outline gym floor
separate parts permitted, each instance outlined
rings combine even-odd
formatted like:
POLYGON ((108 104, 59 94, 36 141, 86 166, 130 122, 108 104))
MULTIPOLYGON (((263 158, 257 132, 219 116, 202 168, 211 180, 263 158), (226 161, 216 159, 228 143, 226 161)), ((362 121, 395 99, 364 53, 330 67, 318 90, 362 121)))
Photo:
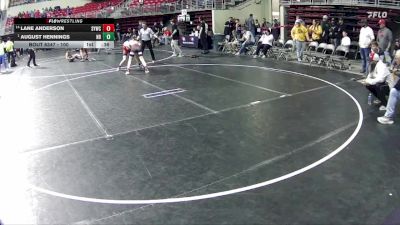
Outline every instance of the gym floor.
MULTIPOLYGON (((169 48, 159 48, 155 50, 157 62, 149 64, 150 73, 146 74, 136 66, 128 76, 116 69, 121 57, 120 52, 91 54, 92 61, 67 63, 61 50, 37 52, 37 68, 24 68, 25 61, 20 61, 14 72, 0 75, 0 129, 1 135, 0 150, 0 218, 4 224, 180 224, 184 225, 205 224, 344 224, 400 224, 400 156, 399 125, 380 125, 375 118, 384 114, 378 108, 367 104, 367 90, 357 81, 358 75, 269 59, 254 59, 244 56, 226 56, 214 53, 193 58, 188 56, 199 52, 183 48, 186 57, 172 58, 169 48)), ((149 54, 145 51, 145 58, 149 61, 149 54)))

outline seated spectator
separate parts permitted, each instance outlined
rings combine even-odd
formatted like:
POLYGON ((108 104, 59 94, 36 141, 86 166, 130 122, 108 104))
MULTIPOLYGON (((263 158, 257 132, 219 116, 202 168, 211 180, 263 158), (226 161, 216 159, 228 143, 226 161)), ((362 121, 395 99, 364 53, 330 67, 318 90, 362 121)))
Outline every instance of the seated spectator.
POLYGON ((393 72, 391 76, 395 79, 396 79, 395 85, 391 88, 387 105, 386 106, 386 112, 384 116, 380 117, 377 118, 378 122, 382 124, 393 124, 394 122, 393 117, 394 119, 395 110, 397 102, 400 98, 400 78, 399 80, 400 72, 400 51, 397 51, 395 55, 395 66, 392 72, 393 72))
MULTIPOLYGON (((394 57, 395 55, 396 54, 399 49, 400 51, 400 40, 398 39, 396 39, 395 41, 393 55, 394 57)), ((396 60, 393 59, 392 63, 392 67, 393 66, 396 60)))
POLYGON ((251 46, 249 45, 254 45, 255 41, 255 38, 253 34, 245 27, 243 29, 244 33, 242 38, 239 40, 243 42, 242 43, 241 47, 238 53, 235 54, 238 55, 242 54, 246 51, 246 47, 251 46))
POLYGON ((263 55, 262 57, 265 58, 267 52, 272 46, 274 39, 273 35, 271 34, 269 30, 265 30, 262 35, 259 41, 259 43, 257 47, 257 49, 253 57, 253 58, 257 58, 259 55, 260 50, 262 49, 263 55))
POLYGON ((379 55, 373 52, 371 55, 372 62, 370 64, 369 73, 365 81, 366 88, 379 100, 380 107, 379 110, 386 110, 386 105, 387 103, 386 96, 389 92, 389 86, 393 86, 389 78, 390 74, 389 68, 387 66, 382 60, 379 55), (387 80, 389 84, 386 83, 387 80))
POLYGON ((348 35, 347 31, 343 30, 342 33, 343 37, 342 37, 340 45, 347 48, 348 51, 351 44, 351 40, 348 36, 348 35))
POLYGON ((371 51, 369 57, 371 59, 373 59, 373 55, 376 54, 378 55, 381 60, 384 60, 385 56, 384 58, 384 52, 383 50, 379 48, 379 45, 377 41, 372 41, 371 44, 371 51))

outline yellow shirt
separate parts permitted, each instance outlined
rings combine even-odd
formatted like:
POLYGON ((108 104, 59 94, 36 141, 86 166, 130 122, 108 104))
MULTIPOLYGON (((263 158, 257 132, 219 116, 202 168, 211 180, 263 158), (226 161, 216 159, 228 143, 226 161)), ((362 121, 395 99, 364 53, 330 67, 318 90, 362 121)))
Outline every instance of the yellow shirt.
POLYGON ((308 31, 306 27, 302 25, 298 25, 297 27, 296 25, 292 28, 291 33, 292 39, 295 40, 302 41, 306 41, 307 39, 308 31))
POLYGON ((321 39, 322 31, 322 27, 321 25, 315 26, 313 25, 309 27, 309 33, 311 33, 311 38, 314 40, 319 40, 321 39))
POLYGON ((7 41, 5 45, 6 51, 7 52, 13 52, 13 49, 14 45, 12 41, 7 41))

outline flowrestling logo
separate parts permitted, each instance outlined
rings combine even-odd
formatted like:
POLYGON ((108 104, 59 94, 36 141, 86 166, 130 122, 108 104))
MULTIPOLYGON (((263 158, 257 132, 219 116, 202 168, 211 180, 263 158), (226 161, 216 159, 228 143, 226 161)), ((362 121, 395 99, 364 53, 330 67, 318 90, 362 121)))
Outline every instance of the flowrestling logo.
POLYGON ((388 13, 386 12, 388 11, 367 11, 368 17, 369 18, 381 18, 379 19, 383 18, 381 19, 387 18, 388 13))

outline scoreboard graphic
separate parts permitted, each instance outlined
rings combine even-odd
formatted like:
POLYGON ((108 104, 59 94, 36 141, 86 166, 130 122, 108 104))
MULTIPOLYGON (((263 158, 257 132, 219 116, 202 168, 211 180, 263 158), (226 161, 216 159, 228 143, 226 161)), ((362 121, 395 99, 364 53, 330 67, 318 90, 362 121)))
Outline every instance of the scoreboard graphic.
POLYGON ((14 24, 15 40, 14 44, 16 48, 113 48, 115 39, 115 30, 114 19, 102 19, 80 18, 14 18, 14 24))

